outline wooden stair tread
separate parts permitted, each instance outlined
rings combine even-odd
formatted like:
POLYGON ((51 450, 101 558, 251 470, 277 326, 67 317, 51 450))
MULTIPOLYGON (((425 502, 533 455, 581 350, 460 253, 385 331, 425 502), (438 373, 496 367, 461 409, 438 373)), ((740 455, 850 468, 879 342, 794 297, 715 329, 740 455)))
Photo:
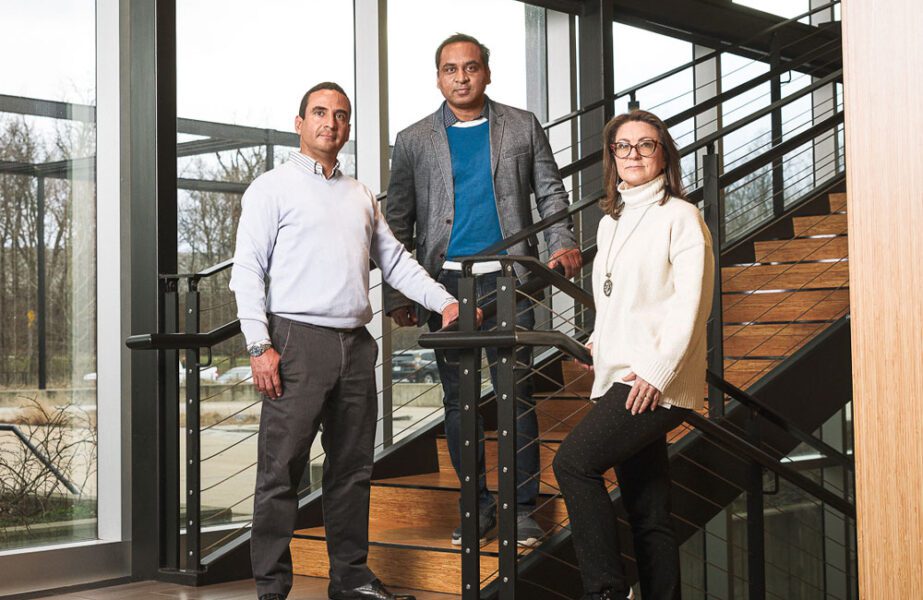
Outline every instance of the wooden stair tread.
POLYGON ((723 319, 725 323, 779 322, 819 320, 831 320, 839 317, 849 311, 849 289, 834 290, 809 290, 790 292, 764 293, 745 295, 724 295, 723 300, 723 319))
MULTIPOLYGON (((447 469, 441 469, 435 472, 406 476, 377 480, 374 484, 385 486, 390 486, 410 488, 428 488, 450 490, 458 493, 460 488, 458 478, 450 465, 447 469)), ((543 469, 539 476, 540 480, 539 493, 545 496, 557 494, 557 484, 552 468, 544 468, 550 466, 542 462, 543 469)), ((486 476, 488 489, 492 492, 498 492, 498 475, 496 466, 492 467, 488 464, 486 476)))
MULTIPOLYGON (((460 548, 451 544, 451 535, 458 523, 449 528, 421 524, 417 525, 387 526, 377 523, 369 523, 369 545, 383 545, 400 546, 460 554, 460 548)), ((303 538, 318 540, 326 540, 325 530, 323 526, 297 530, 294 535, 303 538)), ((481 547, 482 556, 487 555, 497 556, 499 549, 496 539, 481 547)))
POLYGON ((788 264, 774 264, 725 267, 722 270, 722 291, 727 292, 779 289, 791 290, 798 289, 841 287, 848 286, 849 276, 848 261, 844 259, 837 262, 812 262, 788 264))
MULTIPOLYGON (((428 549, 409 546, 399 546, 381 542, 370 542, 368 565, 373 572, 390 586, 457 594, 461 588, 461 556, 459 548, 450 545, 449 537, 452 532, 440 531, 443 547, 428 549)), ((327 578, 329 574, 329 562, 322 528, 313 528, 311 538, 293 537, 291 544, 294 574, 327 578)), ((498 561, 495 547, 492 555, 488 547, 484 547, 481 554, 480 567, 482 587, 496 576, 498 561)), ((423 532, 416 534, 419 540, 428 540, 423 532)), ((433 537, 432 543, 437 543, 433 537)))
POLYGON ((746 389, 750 384, 754 383, 759 379, 781 363, 781 360, 757 359, 745 359, 741 360, 725 360, 724 377, 727 381, 739 388, 746 389))
POLYGON ((831 212, 847 211, 848 201, 848 194, 843 192, 839 192, 837 193, 832 193, 828 194, 828 198, 831 212))
POLYGON ((846 214, 830 214, 825 215, 793 217, 793 224, 795 236, 799 236, 829 234, 846 234, 848 230, 846 214))
POLYGON ((788 240, 774 240, 754 242, 755 262, 775 262, 798 261, 844 258, 848 256, 848 239, 845 235, 836 237, 810 238, 799 238, 788 240))
POLYGON ((829 323, 797 323, 778 325, 755 324, 740 326, 728 325, 724 327, 724 355, 737 357, 752 354, 758 356, 787 356, 793 353, 816 335, 828 327, 829 323))

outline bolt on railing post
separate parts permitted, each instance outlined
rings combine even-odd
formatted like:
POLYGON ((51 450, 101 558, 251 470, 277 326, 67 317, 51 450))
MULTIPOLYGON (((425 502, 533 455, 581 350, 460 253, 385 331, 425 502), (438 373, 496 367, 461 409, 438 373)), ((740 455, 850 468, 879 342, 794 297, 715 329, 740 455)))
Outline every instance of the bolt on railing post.
MULTIPOLYGON (((190 571, 198 571, 200 566, 201 538, 201 502, 200 495, 201 491, 200 478, 201 474, 200 431, 200 380, 199 376, 200 348, 186 349, 186 404, 185 408, 186 420, 186 518, 185 522, 186 532, 186 569, 190 571)), ((200 297, 197 280, 191 277, 188 281, 189 288, 186 297, 185 307, 186 311, 184 332, 189 333, 199 333, 200 325, 200 297)))
MULTIPOLYGON (((724 372, 722 288, 720 259, 723 236, 724 213, 720 190, 718 167, 719 157, 711 145, 703 158, 704 178, 703 189, 705 220, 712 238, 712 247, 715 271, 715 279, 711 312, 708 329, 708 369, 722 377, 724 372)), ((713 417, 724 415, 724 393, 710 384, 708 397, 709 403, 709 414, 713 417)))
MULTIPOLYGON (((498 505, 499 529, 499 600, 516 600, 517 568, 516 440, 517 436, 516 409, 520 400, 517 396, 515 370, 516 346, 497 349, 497 377, 496 402, 498 414, 498 476, 499 482, 498 505)), ((497 331, 516 331, 516 299, 515 280, 512 262, 503 261, 502 276, 497 278, 497 331)))
MULTIPOLYGON (((179 399, 178 350, 165 350, 160 353, 162 360, 159 373, 161 396, 160 418, 158 419, 160 468, 160 488, 159 492, 160 514, 161 564, 165 569, 179 570, 180 536, 180 508, 179 399)), ((162 300, 162 331, 166 333, 177 333, 179 328, 178 283, 176 279, 161 279, 160 292, 162 300)))
MULTIPOLYGON (((480 359, 481 353, 479 347, 459 350, 459 383, 461 463, 462 562, 461 591, 462 600, 480 600, 480 548, 478 530, 479 526, 478 451, 479 442, 477 433, 478 405, 480 394, 480 359)), ((477 329, 475 319, 477 298, 475 279, 467 267, 459 283, 459 299, 460 305, 458 327, 459 332, 473 332, 477 329)))

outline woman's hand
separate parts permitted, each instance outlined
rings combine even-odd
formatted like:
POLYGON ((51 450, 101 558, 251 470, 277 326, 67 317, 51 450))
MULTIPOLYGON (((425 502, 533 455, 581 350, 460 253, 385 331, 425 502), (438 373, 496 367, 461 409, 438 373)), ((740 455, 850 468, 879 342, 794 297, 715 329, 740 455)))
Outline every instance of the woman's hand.
MULTIPOLYGON (((588 372, 593 371, 593 365, 589 365, 580 361, 575 359, 575 361, 579 367, 588 372)), ((591 342, 585 345, 589 352, 592 358, 593 354, 593 343, 591 342)))
POLYGON ((623 377, 623 381, 628 382, 634 381, 633 385, 626 402, 625 408, 635 415, 642 413, 648 409, 655 410, 659 404, 662 397, 661 391, 637 375, 633 372, 623 377))

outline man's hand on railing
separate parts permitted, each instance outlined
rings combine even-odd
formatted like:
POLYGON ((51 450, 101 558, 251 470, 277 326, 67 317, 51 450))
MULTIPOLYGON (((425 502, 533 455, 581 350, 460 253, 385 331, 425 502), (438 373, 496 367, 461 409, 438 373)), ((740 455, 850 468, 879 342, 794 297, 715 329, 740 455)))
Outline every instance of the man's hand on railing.
MULTIPOLYGON (((459 311, 459 303, 457 302, 446 305, 442 313, 442 327, 443 329, 458 319, 459 311)), ((479 327, 483 321, 483 312, 481 308, 477 308, 475 317, 476 321, 476 327, 479 327)))
MULTIPOLYGON (((584 362, 575 359, 575 363, 583 369, 589 372, 593 372, 593 365, 584 363, 584 362)), ((594 343, 590 342, 585 345, 591 356, 593 355, 593 344, 594 343)))
POLYGON ((282 385, 279 371, 280 355, 274 348, 270 348, 261 355, 257 357, 251 357, 250 361, 252 373, 252 382, 257 388, 259 392, 271 399, 276 399, 282 395, 282 385))
POLYGON ((637 375, 633 371, 621 379, 626 382, 635 381, 627 399, 625 408, 635 415, 642 413, 649 409, 653 411, 658 407, 662 395, 661 391, 637 375))
POLYGON ((413 326, 417 326, 418 322, 417 317, 412 305, 407 305, 395 309, 387 315, 393 319, 397 325, 402 327, 413 326))
POLYGON ((564 276, 569 279, 577 275, 583 263, 582 255, 579 248, 562 248, 552 254, 547 265, 550 269, 554 269, 559 263, 564 269, 564 276))

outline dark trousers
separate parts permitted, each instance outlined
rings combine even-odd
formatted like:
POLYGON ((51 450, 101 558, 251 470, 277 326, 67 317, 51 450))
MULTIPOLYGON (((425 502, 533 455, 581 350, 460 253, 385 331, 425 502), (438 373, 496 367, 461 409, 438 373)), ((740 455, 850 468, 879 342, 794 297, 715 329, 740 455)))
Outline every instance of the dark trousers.
POLYGON ((367 566, 370 480, 372 468, 377 411, 377 398, 374 368, 378 352, 376 342, 364 328, 348 331, 318 327, 273 316, 270 320, 270 333, 273 345, 281 354, 280 370, 283 389, 282 396, 274 400, 264 397, 259 428, 257 473, 251 543, 251 559, 258 595, 273 593, 287 595, 292 585, 292 562, 289 545, 296 522, 299 484, 305 471, 311 446, 319 427, 323 423, 322 445, 326 453, 323 468, 323 509, 330 568, 330 593, 365 585, 376 578, 367 566))
MULTIPOLYGON (((532 348, 524 347, 517 351, 515 374, 517 382, 516 414, 517 419, 517 503, 520 509, 531 511, 535 505, 539 487, 538 475, 539 469, 538 423, 532 396, 533 387, 530 375, 532 364, 532 348)), ((460 474, 460 457, 461 449, 460 428, 458 351, 437 351, 435 353, 444 394, 445 426, 449 454, 456 473, 460 474)), ((493 501, 487 490, 485 474, 483 421, 478 415, 478 443, 479 502, 482 510, 487 510, 493 501)), ((529 329, 534 327, 534 313, 528 299, 517 304, 517 325, 529 329)), ((488 292, 495 291, 498 273, 480 275, 477 280, 476 291, 478 298, 483 298, 488 292)), ((458 297, 458 285, 461 273, 457 271, 442 271, 437 278, 453 296, 458 297)), ((441 316, 435 313, 427 323, 431 331, 441 329, 441 316)), ((496 363, 497 358, 496 349, 488 348, 487 355, 489 363, 496 363)), ((482 329, 496 328, 496 319, 492 317, 484 321, 482 329)), ((490 368, 491 382, 496 389, 496 368, 490 368)))
POLYGON ((620 554, 615 513, 602 476, 610 468, 615 467, 623 504, 629 516, 643 600, 680 600, 680 568, 678 547, 670 519, 670 482, 666 434, 682 422, 687 411, 678 407, 656 409, 633 416, 624 406, 631 387, 616 383, 597 403, 561 444, 553 463, 554 471, 568 510, 573 541, 586 594, 612 589, 616 598, 629 591, 620 554))

